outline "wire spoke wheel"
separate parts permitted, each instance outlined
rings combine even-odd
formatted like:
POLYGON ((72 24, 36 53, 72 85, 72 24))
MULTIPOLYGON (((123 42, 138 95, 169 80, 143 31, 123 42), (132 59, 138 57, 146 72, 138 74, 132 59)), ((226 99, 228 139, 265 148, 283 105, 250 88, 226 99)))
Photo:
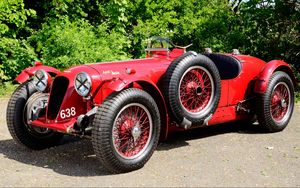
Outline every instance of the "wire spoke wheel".
POLYGON ((259 124, 268 132, 275 132, 282 131, 288 124, 293 113, 294 105, 294 88, 293 83, 289 75, 282 71, 278 71, 273 73, 269 81, 268 87, 265 93, 261 94, 262 95, 257 96, 256 103, 256 113, 259 124))
POLYGON ((282 82, 279 82, 274 88, 274 89, 271 95, 271 100, 270 109, 272 117, 274 120, 274 121, 278 122, 285 121, 286 118, 288 118, 288 112, 290 107, 291 95, 289 88, 286 83, 282 82))
POLYGON ((166 98, 167 105, 170 110, 170 114, 180 128, 188 129, 194 127, 204 126, 208 122, 212 115, 216 110, 221 96, 221 84, 220 75, 216 66, 212 60, 205 56, 192 52, 187 52, 173 61, 168 68, 164 78, 165 82, 164 91, 166 98))
POLYGON ((193 66, 186 70, 183 75, 180 81, 179 86, 179 93, 180 103, 184 110, 188 112, 193 114, 197 114, 201 113, 206 110, 208 106, 212 103, 212 101, 214 94, 214 85, 212 77, 209 71, 202 67, 198 66, 193 66))
POLYGON ((150 113, 146 108, 146 107, 140 104, 135 103, 124 106, 117 116, 114 123, 113 128, 113 145, 118 154, 122 157, 126 159, 130 159, 138 157, 148 146, 150 141, 150 137, 152 133, 153 126, 152 119, 150 113))
POLYGON ((114 173, 129 172, 143 167, 145 163, 149 160, 156 148, 159 140, 161 123, 160 118, 160 113, 156 103, 150 94, 142 90, 134 88, 130 88, 117 93, 113 93, 99 106, 93 122, 92 141, 94 150, 97 157, 106 169, 114 173))
POLYGON ((39 150, 51 147, 60 144, 63 134, 44 128, 29 125, 31 120, 32 121, 38 118, 45 113, 46 104, 48 100, 48 94, 42 93, 37 92, 32 81, 27 81, 19 86, 14 92, 11 97, 8 103, 7 112, 7 125, 10 133, 16 142, 21 145, 34 150, 39 150))

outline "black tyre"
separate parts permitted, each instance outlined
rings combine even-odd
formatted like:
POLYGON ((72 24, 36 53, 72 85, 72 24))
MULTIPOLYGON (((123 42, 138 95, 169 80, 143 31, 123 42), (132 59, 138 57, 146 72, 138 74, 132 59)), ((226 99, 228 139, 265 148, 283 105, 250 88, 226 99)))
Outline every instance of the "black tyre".
POLYGON ((10 133, 14 140, 21 145, 34 150, 39 150, 51 147, 57 145, 60 141, 63 136, 63 134, 52 131, 48 129, 31 126, 26 123, 26 112, 25 107, 29 98, 36 93, 34 86, 31 82, 25 82, 18 87, 14 92, 11 97, 8 103, 6 116, 7 124, 10 133))
POLYGON ((265 93, 257 97, 256 111, 259 124, 265 129, 269 132, 275 132, 282 131, 286 127, 289 122, 293 112, 294 108, 294 87, 292 82, 289 76, 284 72, 280 71, 273 73, 269 81, 267 89, 265 93))
POLYGON ((220 78, 218 70, 214 63, 207 57, 202 55, 198 55, 194 52, 189 52, 173 61, 166 72, 165 79, 165 95, 170 110, 174 118, 179 125, 185 128, 195 125, 198 126, 203 125, 208 118, 214 113, 218 105, 221 91, 220 87, 220 78))
POLYGON ((143 167, 152 155, 157 146, 160 133, 160 116, 158 108, 153 98, 147 93, 138 89, 131 88, 111 96, 104 101, 99 107, 94 119, 92 135, 92 143, 96 155, 104 166, 113 173, 120 173, 132 171, 143 167))

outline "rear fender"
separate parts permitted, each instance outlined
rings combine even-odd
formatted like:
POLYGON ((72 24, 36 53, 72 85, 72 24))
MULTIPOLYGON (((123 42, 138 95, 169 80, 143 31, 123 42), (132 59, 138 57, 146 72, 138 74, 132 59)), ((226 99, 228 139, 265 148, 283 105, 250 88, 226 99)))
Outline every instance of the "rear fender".
POLYGON ((277 71, 282 71, 288 74, 293 82, 293 83, 296 88, 297 82, 293 72, 291 68, 286 62, 279 60, 272 60, 265 65, 262 70, 259 74, 255 83, 254 88, 254 92, 262 94, 266 92, 268 85, 268 83, 273 73, 277 71))
POLYGON ((132 87, 141 89, 145 91, 153 97, 159 109, 161 118, 161 128, 160 139, 164 141, 167 137, 168 131, 168 115, 167 110, 166 103, 162 94, 158 87, 150 80, 146 78, 142 79, 141 79, 126 81, 128 80, 115 79, 105 83, 102 85, 100 90, 94 97, 94 103, 99 104, 99 105, 110 95, 115 92, 119 92, 127 88, 132 88, 132 87))
POLYGON ((60 71, 52 67, 43 65, 41 62, 35 62, 35 65, 33 67, 29 67, 23 70, 15 79, 18 83, 23 83, 27 81, 30 77, 34 75, 37 70, 41 69, 45 71, 51 75, 56 75, 60 73, 60 71))

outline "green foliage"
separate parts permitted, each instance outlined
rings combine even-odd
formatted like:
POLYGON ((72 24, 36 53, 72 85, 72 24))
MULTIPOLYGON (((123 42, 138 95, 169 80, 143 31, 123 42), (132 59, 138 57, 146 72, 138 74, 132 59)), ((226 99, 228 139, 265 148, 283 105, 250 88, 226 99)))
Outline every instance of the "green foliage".
POLYGON ((36 57, 36 56, 33 49, 29 46, 25 40, 20 40, 8 38, 2 37, 4 38, 0 38, 0 63, 1 61, 0 68, 0 83, 4 81, 8 81, 13 79, 15 78, 17 74, 19 74, 21 70, 25 69, 27 67, 32 65, 32 63, 36 57))
POLYGON ((243 40, 230 40, 229 42, 242 49, 245 53, 255 55, 262 58, 267 61, 274 59, 283 59, 288 62, 295 65, 299 70, 300 55, 299 51, 300 47, 300 6, 299 1, 293 0, 288 1, 282 0, 251 0, 241 4, 237 17, 238 21, 236 21, 232 38, 237 38, 243 40))
POLYGON ((24 5, 23 0, 1 0, 0 3, 0 36, 10 37, 12 38, 16 38, 19 33, 24 31, 26 25, 26 21, 28 16, 32 16, 36 15, 34 10, 28 10, 24 8, 24 5))
POLYGON ((77 64, 89 63, 119 59, 140 57, 144 55, 145 39, 155 35, 170 37, 175 44, 182 45, 194 44, 189 50, 194 50, 200 52, 206 47, 210 47, 216 52, 228 52, 237 47, 243 53, 257 56, 267 61, 274 59, 282 59, 294 65, 297 75, 300 68, 300 4, 298 0, 198 0, 98 0, 0 0, 0 82, 11 80, 25 67, 29 65, 33 60, 38 59, 49 65, 59 68, 65 68, 77 64))
POLYGON ((300 92, 296 92, 296 96, 295 97, 296 99, 296 103, 299 103, 300 101, 300 92))
POLYGON ((3 80, 7 80, 9 78, 5 75, 4 70, 4 68, 3 64, 0 64, 0 79, 1 77, 0 84, 1 84, 3 80))
MULTIPOLYGON (((219 51, 224 51, 226 48, 226 40, 229 30, 230 21, 233 13, 228 6, 228 1, 224 0, 198 1, 194 0, 184 1, 170 1, 166 0, 160 1, 145 1, 144 8, 138 8, 144 10, 141 16, 137 16, 137 24, 133 27, 134 45, 138 45, 141 50, 141 38, 145 39, 151 36, 156 35, 170 37, 174 42, 180 45, 185 45, 193 43, 193 47, 190 49, 198 51, 203 49, 206 47, 211 47, 219 51)), ((141 52, 136 54, 141 56, 141 52)))
POLYGON ((78 64, 91 63, 103 61, 108 61, 112 60, 130 58, 123 50, 128 44, 125 37, 118 33, 113 31, 109 33, 104 25, 94 27, 84 20, 79 20, 72 22, 65 20, 57 20, 44 25, 42 29, 30 38, 29 41, 35 45, 38 52, 42 54, 41 60, 46 64, 59 68, 66 68, 78 64))
POLYGON ((26 21, 28 17, 36 15, 34 10, 28 10, 24 8, 23 0, 9 0, 5 1, 1 0, 0 3, 0 84, 4 81, 11 80, 23 69, 30 65, 35 57, 34 51, 32 49, 23 38, 28 33, 30 33, 30 28, 26 28, 26 21))

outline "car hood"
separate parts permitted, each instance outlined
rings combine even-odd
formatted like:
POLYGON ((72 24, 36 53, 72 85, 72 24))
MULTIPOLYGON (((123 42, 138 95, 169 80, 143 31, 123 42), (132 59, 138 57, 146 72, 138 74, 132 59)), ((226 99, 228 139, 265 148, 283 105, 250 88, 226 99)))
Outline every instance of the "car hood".
POLYGON ((149 58, 145 59, 139 59, 123 61, 108 62, 104 62, 92 64, 85 65, 97 71, 101 77, 102 80, 106 80, 110 79, 114 77, 123 78, 134 72, 135 73, 141 75, 146 75, 150 72, 156 71, 161 69, 162 68, 164 69, 170 64, 171 60, 158 58, 149 58))
POLYGON ((74 85, 74 81, 77 74, 81 72, 85 72, 91 77, 92 85, 91 93, 93 94, 97 93, 102 84, 107 81, 118 80, 124 83, 127 83, 134 80, 145 80, 156 83, 159 78, 165 71, 173 59, 162 58, 158 58, 157 57, 153 58, 139 59, 125 61, 105 62, 90 64, 80 65, 69 68, 63 71, 55 77, 66 77, 69 81, 69 92, 75 92, 74 85))

